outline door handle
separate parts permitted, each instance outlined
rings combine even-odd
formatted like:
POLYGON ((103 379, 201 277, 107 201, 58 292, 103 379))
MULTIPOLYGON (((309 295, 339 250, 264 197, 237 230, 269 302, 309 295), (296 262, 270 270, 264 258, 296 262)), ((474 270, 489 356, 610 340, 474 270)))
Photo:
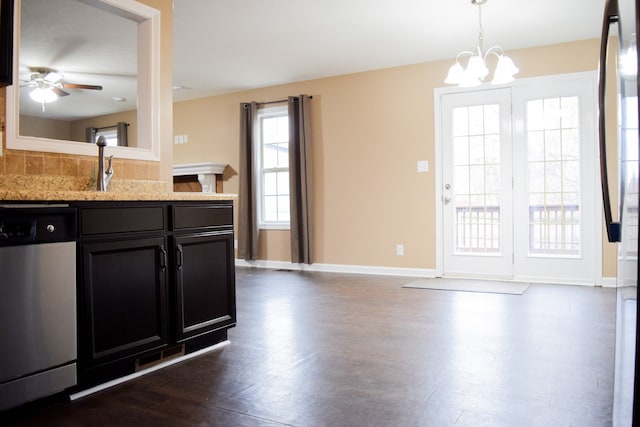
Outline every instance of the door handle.
POLYGON ((443 202, 445 205, 450 203, 451 202, 451 198, 446 196, 444 197, 443 198, 443 202))
POLYGON ((606 149, 606 118, 605 107, 607 58, 609 31, 612 24, 617 23, 619 19, 618 6, 618 0, 607 0, 604 13, 600 47, 599 70, 598 95, 598 112, 600 167, 602 192, 604 212, 608 241, 611 242, 619 242, 621 237, 620 222, 613 222, 609 188, 606 149))

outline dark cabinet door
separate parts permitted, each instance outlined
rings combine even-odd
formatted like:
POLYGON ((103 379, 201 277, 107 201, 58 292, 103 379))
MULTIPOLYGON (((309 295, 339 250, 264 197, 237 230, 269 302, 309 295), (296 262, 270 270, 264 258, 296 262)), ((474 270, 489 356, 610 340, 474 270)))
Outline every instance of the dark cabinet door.
POLYGON ((229 233, 216 233, 193 235, 175 236, 173 241, 176 301, 177 305, 176 316, 176 338, 180 342, 189 338, 234 325, 236 320, 235 299, 235 276, 233 238, 233 232, 229 233))
POLYGON ((127 357, 167 344, 167 257, 164 237, 129 240, 90 242, 81 243, 82 269, 81 290, 82 294, 80 347, 85 361, 92 365, 127 357))

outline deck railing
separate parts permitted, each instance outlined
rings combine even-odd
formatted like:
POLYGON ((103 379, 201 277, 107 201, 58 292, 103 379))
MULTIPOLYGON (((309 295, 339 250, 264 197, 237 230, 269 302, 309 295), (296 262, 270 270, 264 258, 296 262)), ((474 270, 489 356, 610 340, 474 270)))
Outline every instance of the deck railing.
MULTIPOLYGON (((529 235, 529 254, 579 255, 581 238, 580 233, 580 211, 578 205, 535 205, 529 207, 528 231, 529 235)), ((500 206, 456 207, 456 224, 457 230, 456 251, 462 253, 500 253, 500 206)))

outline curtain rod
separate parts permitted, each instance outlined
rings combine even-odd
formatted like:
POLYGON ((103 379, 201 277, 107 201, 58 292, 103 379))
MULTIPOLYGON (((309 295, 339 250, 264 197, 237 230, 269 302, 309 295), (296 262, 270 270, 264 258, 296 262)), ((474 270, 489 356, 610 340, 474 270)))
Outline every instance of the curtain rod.
MULTIPOLYGON (((261 105, 265 105, 277 103, 281 103, 288 102, 288 99, 283 99, 285 100, 281 100, 262 102, 256 102, 256 104, 261 105)), ((312 96, 308 96, 309 100, 310 99, 314 98, 312 96)))
MULTIPOLYGON (((117 128, 118 126, 118 124, 114 125, 101 127, 93 127, 90 129, 95 129, 96 131, 113 128, 117 128)), ((126 127, 127 126, 131 125, 129 123, 125 123, 126 127)))

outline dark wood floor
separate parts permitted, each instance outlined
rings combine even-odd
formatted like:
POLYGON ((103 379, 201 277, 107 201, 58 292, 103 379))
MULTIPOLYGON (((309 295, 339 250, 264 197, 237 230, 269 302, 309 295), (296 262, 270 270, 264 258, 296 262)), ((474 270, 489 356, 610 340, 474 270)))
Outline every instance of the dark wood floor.
POLYGON ((70 403, 62 404, 20 421, 17 425, 80 426, 418 426, 610 426, 611 412, 615 316, 615 289, 544 285, 532 285, 523 296, 400 288, 407 278, 237 269, 238 326, 230 331, 230 346, 70 403))

